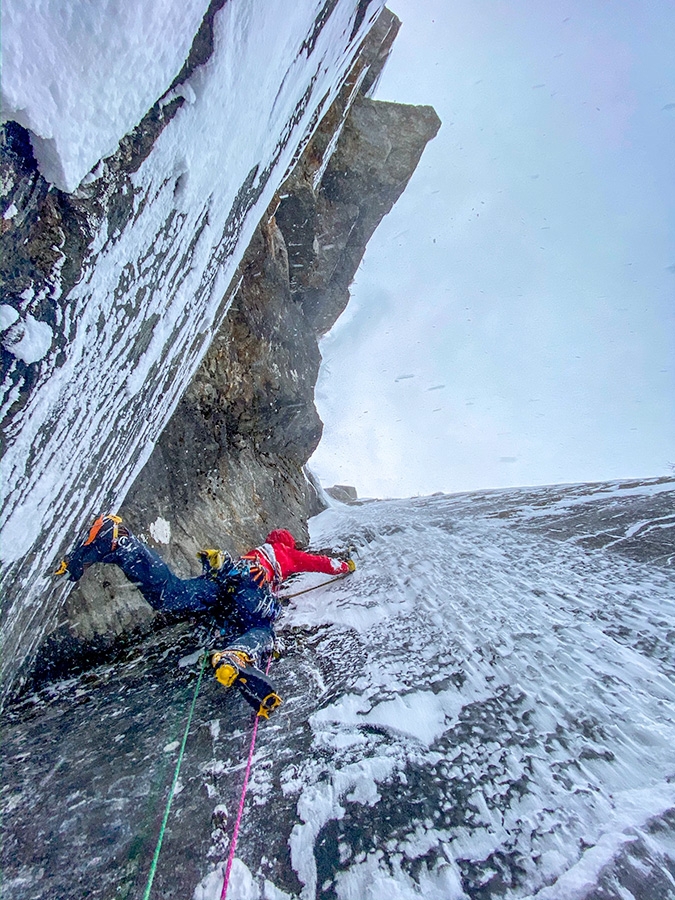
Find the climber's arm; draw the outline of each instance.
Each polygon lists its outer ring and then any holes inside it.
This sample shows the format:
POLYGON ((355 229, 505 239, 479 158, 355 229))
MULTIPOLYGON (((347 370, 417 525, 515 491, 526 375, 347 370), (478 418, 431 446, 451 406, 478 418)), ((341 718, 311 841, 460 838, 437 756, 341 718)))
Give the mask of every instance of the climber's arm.
POLYGON ((296 572, 317 572, 336 575, 345 574, 354 570, 355 566, 352 561, 352 567, 349 562, 322 555, 309 553, 295 549, 288 553, 289 561, 292 569, 284 574, 292 574, 296 572))

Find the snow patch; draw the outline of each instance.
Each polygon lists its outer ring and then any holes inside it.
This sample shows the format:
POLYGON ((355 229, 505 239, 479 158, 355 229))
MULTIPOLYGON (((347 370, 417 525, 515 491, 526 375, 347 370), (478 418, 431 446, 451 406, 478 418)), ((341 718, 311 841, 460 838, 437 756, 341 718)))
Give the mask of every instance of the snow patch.
MULTIPOLYGON (((294 900, 291 895, 279 889, 270 881, 266 879, 262 886, 262 891, 257 885, 251 872, 242 860, 236 857, 233 860, 228 886, 227 897, 233 900, 294 900)), ((221 900, 226 863, 224 862, 203 878, 195 890, 193 896, 193 900, 221 900)))
MULTIPOLYGON (((235 900, 261 900, 260 892, 250 871, 243 861, 235 857, 232 864, 228 886, 228 896, 235 900)), ((222 892, 226 864, 222 863, 215 869, 202 879, 194 891, 193 900, 220 900, 222 892)))
POLYGON ((179 73, 209 4, 208 0, 127 0, 123 2, 92 3, 87 0, 73 0, 64 6, 61 0, 37 0, 28 5, 20 0, 4 0, 2 12, 2 121, 14 120, 30 131, 34 153, 44 177, 62 190, 72 192, 100 159, 114 152, 121 138, 136 126, 179 73))
POLYGON ((197 664, 202 656, 203 651, 200 647, 200 649, 192 653, 181 658, 178 663, 178 667, 184 668, 193 666, 197 664))
POLYGON ((429 691, 419 691, 410 694, 400 695, 394 699, 377 705, 365 718, 368 723, 382 726, 409 736, 429 746, 445 731, 465 701, 458 691, 446 692, 435 694, 429 691))
POLYGON ((6 304, 0 304, 0 331, 5 331, 14 323, 19 319, 19 313, 12 307, 6 304))
POLYGON ((161 108, 165 107, 175 100, 181 98, 191 104, 195 102, 197 98, 196 94, 193 88, 186 82, 169 91, 162 99, 159 104, 161 108))
POLYGON ((167 545, 170 543, 171 535, 171 529, 170 524, 166 519, 159 517, 149 526, 149 530, 152 537, 156 542, 167 545))
POLYGON ((393 867, 387 863, 381 850, 370 853, 365 861, 352 866, 345 872, 339 872, 336 881, 336 893, 339 900, 381 900, 385 897, 390 900, 468 900, 468 895, 463 891, 460 871, 454 862, 444 860, 429 870, 427 864, 423 863, 417 880, 413 879, 401 866, 402 859, 395 859, 393 867))
POLYGON ((456 722, 463 707, 485 696, 486 692, 466 686, 461 690, 451 688, 437 693, 427 690, 405 693, 371 707, 363 695, 347 694, 334 704, 319 711, 310 718, 313 727, 326 723, 338 723, 346 725, 376 725, 417 740, 430 747, 439 736, 456 722))
MULTIPOLYGON (((52 345, 53 335, 52 329, 47 323, 38 321, 32 315, 27 314, 24 320, 16 321, 8 327, 3 329, 5 333, 2 339, 2 345, 10 353, 27 364, 31 364, 40 360, 47 354, 52 345)), ((5 305, 4 309, 9 309, 5 305)))

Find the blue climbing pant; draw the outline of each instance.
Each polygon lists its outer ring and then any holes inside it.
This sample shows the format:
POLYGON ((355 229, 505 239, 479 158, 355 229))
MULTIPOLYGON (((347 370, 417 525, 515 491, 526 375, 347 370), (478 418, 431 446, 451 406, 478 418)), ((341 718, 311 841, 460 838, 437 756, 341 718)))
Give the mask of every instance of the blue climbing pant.
POLYGON ((238 565, 228 574, 226 584, 214 579, 209 573, 186 579, 179 578, 158 554, 133 535, 120 537, 117 549, 103 558, 103 562, 117 564, 155 610, 181 614, 194 614, 212 619, 220 629, 227 649, 244 651, 259 665, 263 655, 272 649, 274 641, 273 623, 281 611, 281 605, 266 587, 260 588, 249 574, 247 564, 238 565))

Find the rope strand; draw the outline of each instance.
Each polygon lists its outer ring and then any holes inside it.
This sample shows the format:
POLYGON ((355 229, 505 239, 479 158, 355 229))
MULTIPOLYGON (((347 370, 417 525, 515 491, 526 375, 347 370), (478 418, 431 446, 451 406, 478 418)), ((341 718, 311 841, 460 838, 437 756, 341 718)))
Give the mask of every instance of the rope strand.
POLYGON ((343 572, 331 578, 313 586, 304 589, 299 591, 287 594, 279 594, 279 600, 287 600, 301 595, 327 585, 344 578, 351 573, 347 572, 343 572))
POLYGON ((207 658, 206 651, 202 657, 202 662, 187 721, 182 741, 166 806, 151 866, 145 891, 142 900, 148 900, 157 867, 162 844, 168 820, 169 814, 177 783, 190 727, 207 658))
MULTIPOLYGON (((220 900, 226 900, 226 896, 240 827, 243 812, 255 745, 260 716, 256 715, 252 736, 239 806, 231 841, 220 900)), ((269 671, 272 657, 269 656, 265 673, 266 675, 269 671)))

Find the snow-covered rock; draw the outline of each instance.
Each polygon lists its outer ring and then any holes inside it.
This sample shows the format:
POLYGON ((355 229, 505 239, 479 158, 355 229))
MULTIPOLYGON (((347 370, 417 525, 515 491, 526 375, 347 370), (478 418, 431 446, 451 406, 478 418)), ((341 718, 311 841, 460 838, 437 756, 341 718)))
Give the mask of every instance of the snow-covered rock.
MULTIPOLYGON (((257 543, 281 522, 301 540, 307 540, 306 522, 314 494, 302 468, 318 443, 322 426, 314 405, 314 391, 320 360, 317 336, 338 316, 348 299, 348 287, 374 228, 400 195, 440 122, 431 108, 370 101, 366 96, 385 63, 400 22, 385 9, 369 33, 344 83, 254 234, 235 275, 236 301, 218 331, 209 336, 212 344, 120 511, 137 534, 161 551, 182 575, 199 572, 196 552, 203 546, 219 546, 235 554, 257 543)), ((144 625, 153 617, 149 606, 126 582, 93 568, 69 595, 39 654, 41 664, 71 668, 75 662, 100 653, 122 634, 144 625)), ((54 594, 46 586, 39 601, 44 610, 54 610, 54 594)), ((163 265, 162 255, 148 259, 146 278, 163 265)), ((7 327, 16 309, 6 306, 7 327)), ((28 302, 36 295, 33 288, 23 291, 28 302)), ((15 257, 22 241, 12 247, 15 257)), ((56 544, 63 538, 49 535, 56 544)))
MULTIPOLYGON (((292 3, 213 0, 205 42, 208 50, 183 71, 184 80, 126 136, 120 122, 96 144, 95 157, 107 142, 119 142, 119 149, 96 167, 72 197, 52 188, 36 169, 26 131, 8 122, 0 165, 3 185, 1 239, 12 253, 3 253, 4 302, 21 316, 2 333, 4 450, 1 464, 0 585, 4 598, 2 684, 5 691, 48 625, 54 622, 66 587, 54 595, 50 572, 95 511, 116 509, 151 453, 152 447, 196 371, 237 290, 227 291, 243 254, 279 186, 339 90, 383 4, 342 0, 329 4, 313 0, 292 3)), ((108 13, 120 27, 110 31, 126 68, 117 88, 151 104, 175 72, 195 33, 192 25, 176 39, 163 21, 155 45, 163 66, 148 63, 139 33, 127 33, 137 14, 143 27, 170 4, 121 5, 112 2, 77 16, 84 4, 76 4, 55 33, 70 42, 78 28, 90 27, 94 36, 102 34, 108 13), (159 88, 132 87, 146 67, 159 88)), ((60 110, 75 116, 79 96, 91 111, 100 96, 95 65, 90 88, 82 75, 72 94, 56 88, 52 100, 38 91, 33 109, 45 113, 45 138, 50 140, 60 110)), ((29 46, 23 7, 17 3, 3 10, 3 34, 10 43, 9 87, 20 83, 21 47, 29 46)), ((36 6, 35 40, 49 40, 48 23, 59 5, 46 1, 36 6)), ((54 75, 65 50, 54 45, 43 61, 54 75)), ((192 2, 181 7, 188 20, 198 25, 204 7, 192 2)), ((25 78, 43 84, 47 76, 28 66, 25 78)), ((93 164, 91 155, 85 162, 70 159, 71 173, 93 164)), ((61 146, 73 149, 79 140, 71 131, 61 146)))
POLYGON ((29 130, 34 153, 43 176, 61 190, 72 192, 101 159, 115 152, 121 139, 142 120, 146 113, 165 92, 181 70, 209 4, 209 0, 125 0, 108 0, 92 3, 87 0, 38 0, 29 4, 20 0, 4 0, 2 11, 2 62, 1 121, 13 120, 29 130))
MULTIPOLYGON (((260 724, 228 897, 340 900, 434 898, 460 900, 670 900, 673 896, 675 793, 672 746, 675 741, 675 645, 671 636, 675 611, 675 478, 651 481, 551 487, 336 505, 310 522, 314 546, 354 547, 357 570, 351 577, 292 598, 279 628, 286 649, 270 670, 285 701, 272 718, 260 724)), ((142 895, 191 699, 203 632, 183 624, 155 633, 142 645, 75 678, 45 684, 8 709, 3 721, 4 787, 0 799, 3 828, 3 900, 142 895)), ((242 698, 207 677, 200 689, 152 894, 218 900, 240 798, 252 727, 251 713, 242 698)), ((323 579, 309 574, 293 584, 293 592, 323 579)))

